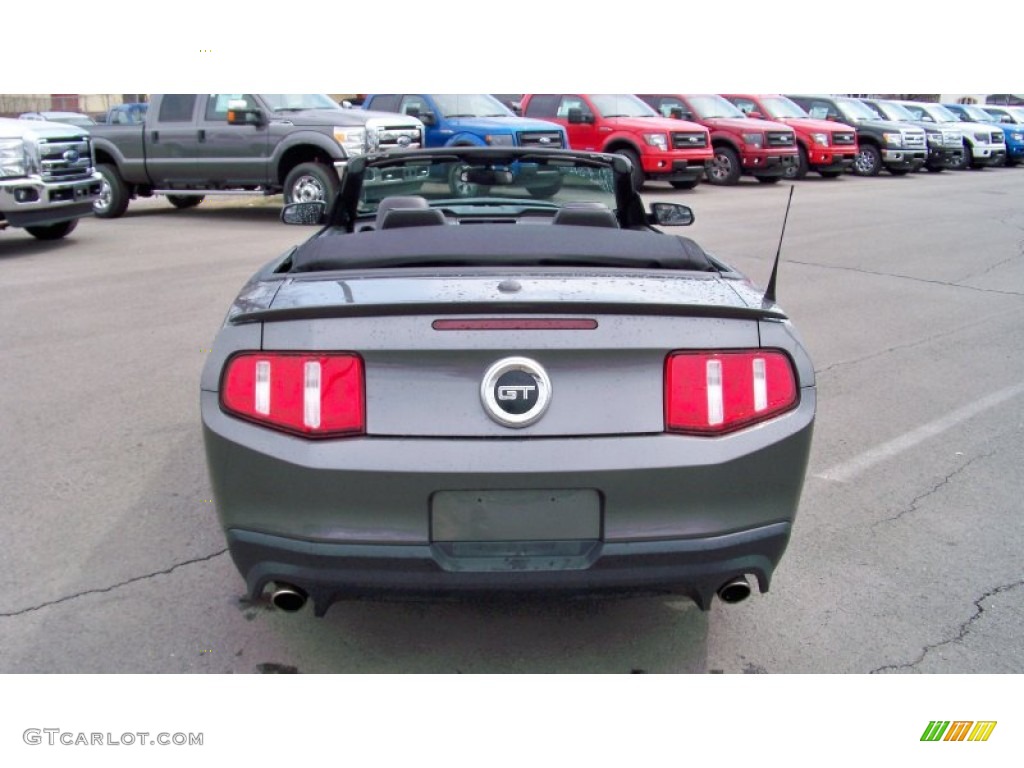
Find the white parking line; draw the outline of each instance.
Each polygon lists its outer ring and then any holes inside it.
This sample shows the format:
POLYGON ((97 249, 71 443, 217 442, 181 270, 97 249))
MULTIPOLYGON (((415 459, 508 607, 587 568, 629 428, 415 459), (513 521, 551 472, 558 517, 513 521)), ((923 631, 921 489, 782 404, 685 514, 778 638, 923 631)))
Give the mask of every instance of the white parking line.
POLYGON ((998 391, 920 427, 862 453, 847 461, 835 465, 820 473, 816 473, 813 477, 836 482, 847 482, 876 464, 891 458, 900 453, 959 424, 1024 392, 1024 382, 998 391))

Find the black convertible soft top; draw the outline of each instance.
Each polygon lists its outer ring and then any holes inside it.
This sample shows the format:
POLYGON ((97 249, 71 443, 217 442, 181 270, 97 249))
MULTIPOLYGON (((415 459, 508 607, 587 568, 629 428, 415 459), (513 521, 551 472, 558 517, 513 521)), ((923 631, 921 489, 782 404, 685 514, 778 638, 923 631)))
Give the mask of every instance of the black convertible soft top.
POLYGON ((716 271, 714 266, 699 245, 687 238, 650 231, 637 231, 581 226, 498 223, 471 223, 455 225, 416 227, 350 233, 328 230, 302 244, 293 252, 291 272, 426 266, 581 265, 654 269, 716 271))

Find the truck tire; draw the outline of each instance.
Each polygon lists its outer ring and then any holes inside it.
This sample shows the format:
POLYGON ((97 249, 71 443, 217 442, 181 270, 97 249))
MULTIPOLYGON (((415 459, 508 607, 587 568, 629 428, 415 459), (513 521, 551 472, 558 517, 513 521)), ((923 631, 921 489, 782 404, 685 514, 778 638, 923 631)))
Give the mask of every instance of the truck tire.
POLYGON ((60 239, 71 233, 76 227, 78 223, 77 218, 49 225, 26 227, 26 231, 37 239, 45 241, 51 241, 60 239))
POLYGON ((728 146, 714 148, 714 158, 708 166, 707 171, 707 178, 710 183, 715 185, 730 186, 737 184, 742 173, 739 157, 735 151, 728 146))
POLYGON ((963 152, 959 162, 952 165, 950 167, 955 170, 964 170, 969 168, 972 156, 972 151, 971 147, 967 141, 964 141, 963 152))
POLYGON ((798 144, 798 152, 797 161, 794 165, 787 166, 784 172, 784 177, 788 180, 800 180, 804 179, 809 171, 809 161, 807 153, 804 147, 798 144))
POLYGON ((204 200, 204 196, 180 195, 168 195, 167 199, 175 208, 182 209, 192 208, 197 206, 204 200))
POLYGON ((339 183, 334 170, 316 162, 300 163, 288 173, 284 182, 284 203, 322 201, 330 206, 337 194, 339 183))
POLYGON ((128 206, 130 198, 127 186, 120 176, 116 166, 108 164, 97 164, 96 169, 102 177, 100 197, 93 204, 94 215, 99 218, 117 218, 124 214, 128 206))
POLYGON ((880 173, 882 166, 882 162, 881 153, 877 147, 872 144, 863 143, 859 146, 857 155, 853 165, 853 171, 856 175, 868 177, 876 176, 880 173))
POLYGON ((643 167, 639 156, 637 152, 628 148, 615 150, 616 154, 622 155, 628 158, 632 166, 631 174, 634 188, 637 192, 642 190, 645 181, 643 167))
POLYGON ((685 190, 692 190, 699 184, 700 180, 699 177, 695 179, 679 181, 671 181, 670 184, 674 189, 685 190))

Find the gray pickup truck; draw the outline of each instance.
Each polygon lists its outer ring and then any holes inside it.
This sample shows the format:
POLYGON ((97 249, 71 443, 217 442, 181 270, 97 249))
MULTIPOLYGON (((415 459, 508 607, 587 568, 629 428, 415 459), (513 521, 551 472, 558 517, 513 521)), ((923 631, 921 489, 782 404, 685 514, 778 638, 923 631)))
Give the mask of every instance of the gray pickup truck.
POLYGON ((39 240, 54 240, 63 238, 75 228, 79 218, 93 215, 93 201, 100 196, 101 178, 93 169, 92 152, 88 132, 73 125, 43 121, 0 118, 0 230, 10 227, 20 227, 39 240))
POLYGON ((132 197, 163 195, 177 208, 189 208, 199 204, 205 196, 243 193, 284 194, 285 203, 333 199, 339 185, 341 171, 350 158, 374 151, 422 147, 424 125, 414 117, 344 108, 324 94, 154 94, 142 125, 97 125, 92 131, 97 167, 103 178, 102 194, 94 207, 97 217, 116 218, 124 213, 132 197))

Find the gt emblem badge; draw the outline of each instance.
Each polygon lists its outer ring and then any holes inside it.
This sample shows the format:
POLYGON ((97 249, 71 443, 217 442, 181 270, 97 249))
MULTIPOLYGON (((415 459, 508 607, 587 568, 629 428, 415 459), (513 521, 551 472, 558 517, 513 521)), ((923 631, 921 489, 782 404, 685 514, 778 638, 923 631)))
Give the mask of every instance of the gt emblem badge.
POLYGON ((551 393, 550 381, 544 369, 535 361, 520 357, 510 357, 497 362, 490 367, 483 377, 480 393, 484 409, 493 420, 506 427, 519 428, 535 423, 544 413, 550 401, 551 393))

